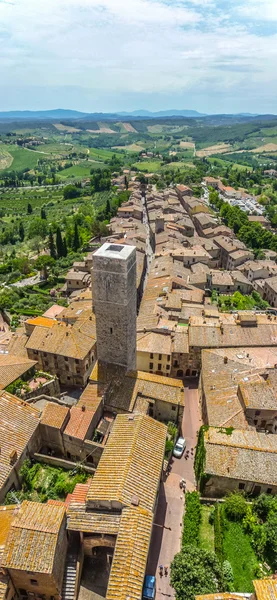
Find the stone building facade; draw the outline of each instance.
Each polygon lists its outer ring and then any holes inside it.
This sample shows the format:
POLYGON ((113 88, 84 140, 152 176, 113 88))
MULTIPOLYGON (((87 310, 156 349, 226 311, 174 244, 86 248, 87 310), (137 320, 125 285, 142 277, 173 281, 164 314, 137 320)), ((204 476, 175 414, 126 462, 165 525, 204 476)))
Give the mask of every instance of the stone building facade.
POLYGON ((97 348, 97 355, 99 360, 105 363, 116 364, 132 370, 136 368, 136 319, 137 303, 136 280, 136 247, 105 243, 93 256, 93 301, 96 318, 97 348))

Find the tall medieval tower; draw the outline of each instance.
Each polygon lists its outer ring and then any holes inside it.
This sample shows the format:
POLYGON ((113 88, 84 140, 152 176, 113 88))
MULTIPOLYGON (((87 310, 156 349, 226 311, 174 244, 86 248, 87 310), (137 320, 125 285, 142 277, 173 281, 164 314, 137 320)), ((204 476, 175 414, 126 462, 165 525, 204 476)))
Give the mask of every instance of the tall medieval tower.
POLYGON ((137 304, 136 275, 136 247, 112 243, 105 243, 93 254, 93 269, 92 273, 93 289, 93 304, 96 317, 97 351, 97 356, 99 361, 125 367, 129 370, 136 370, 136 326, 137 304))

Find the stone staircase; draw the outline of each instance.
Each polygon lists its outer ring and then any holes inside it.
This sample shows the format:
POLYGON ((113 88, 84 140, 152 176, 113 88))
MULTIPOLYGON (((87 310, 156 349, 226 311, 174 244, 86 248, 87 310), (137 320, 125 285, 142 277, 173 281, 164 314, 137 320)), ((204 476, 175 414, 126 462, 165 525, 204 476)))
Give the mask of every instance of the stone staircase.
POLYGON ((77 536, 76 539, 72 540, 67 555, 65 567, 63 583, 62 592, 62 600, 76 600, 76 589, 77 569, 77 565, 79 549, 79 540, 77 536))

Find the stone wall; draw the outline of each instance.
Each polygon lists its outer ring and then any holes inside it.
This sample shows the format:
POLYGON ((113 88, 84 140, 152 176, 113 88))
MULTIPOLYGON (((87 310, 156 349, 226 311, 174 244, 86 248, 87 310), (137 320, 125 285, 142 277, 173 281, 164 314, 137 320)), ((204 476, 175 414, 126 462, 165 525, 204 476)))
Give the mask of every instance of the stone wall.
POLYGON ((268 493, 277 494, 277 486, 274 486, 269 483, 267 484, 262 484, 254 482, 246 481, 213 475, 207 482, 203 491, 203 495, 207 497, 215 497, 215 498, 224 496, 229 493, 234 491, 239 492, 243 492, 247 494, 252 494, 256 495, 264 493, 268 493))

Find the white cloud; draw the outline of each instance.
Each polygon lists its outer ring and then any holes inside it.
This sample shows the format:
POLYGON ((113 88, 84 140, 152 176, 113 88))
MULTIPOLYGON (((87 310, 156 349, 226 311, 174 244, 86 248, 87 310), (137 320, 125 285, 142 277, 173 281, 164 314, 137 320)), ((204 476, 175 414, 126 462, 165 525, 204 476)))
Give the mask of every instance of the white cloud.
MULTIPOLYGON (((212 89, 215 95, 224 92, 245 93, 247 85, 254 92, 267 85, 277 92, 275 69, 277 55, 277 36, 258 36, 247 30, 246 25, 239 25, 232 21, 232 13, 223 14, 220 8, 215 12, 215 0, 179 0, 167 2, 160 0, 13 0, 14 5, 0 1, 0 40, 4 36, 1 46, 0 83, 9 86, 15 83, 18 87, 53 86, 60 88, 71 86, 90 89, 94 99, 100 91, 107 93, 165 93, 199 93, 203 95, 212 89)), ((255 6, 257 0, 252 0, 251 5, 255 6)), ((269 5, 271 0, 264 0, 269 5)))
POLYGON ((276 0, 244 0, 243 4, 237 8, 239 14, 247 18, 257 20, 261 22, 266 21, 277 21, 277 4, 276 0))

